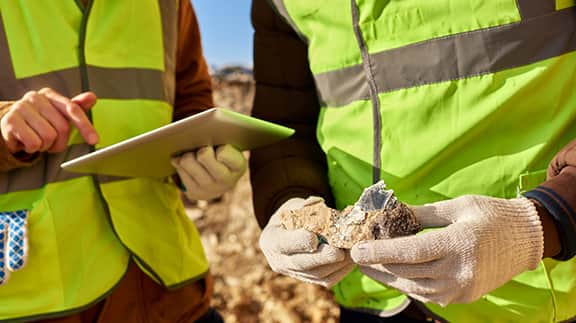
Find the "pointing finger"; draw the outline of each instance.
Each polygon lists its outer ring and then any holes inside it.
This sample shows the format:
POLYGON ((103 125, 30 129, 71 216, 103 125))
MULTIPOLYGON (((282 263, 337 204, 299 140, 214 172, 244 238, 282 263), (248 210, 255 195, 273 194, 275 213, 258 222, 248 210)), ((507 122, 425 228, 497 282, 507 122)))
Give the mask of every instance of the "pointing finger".
POLYGON ((71 100, 51 89, 43 89, 38 92, 43 94, 58 111, 76 127, 81 135, 87 143, 93 145, 97 143, 99 139, 96 131, 85 112, 91 108, 95 102, 95 96, 92 94, 86 94, 80 98, 84 100, 80 102, 87 104, 84 108, 81 105, 75 101, 71 100), (93 99, 93 103, 89 101, 93 99))

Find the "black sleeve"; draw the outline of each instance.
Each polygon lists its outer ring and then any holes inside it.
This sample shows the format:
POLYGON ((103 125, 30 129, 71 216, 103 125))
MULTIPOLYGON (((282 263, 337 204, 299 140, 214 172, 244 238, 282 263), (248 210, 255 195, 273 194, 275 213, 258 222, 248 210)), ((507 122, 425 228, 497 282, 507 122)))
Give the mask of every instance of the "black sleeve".
POLYGON ((252 0, 252 22, 255 30, 254 39, 254 73, 256 85, 256 92, 252 112, 253 116, 293 128, 297 131, 291 138, 251 152, 249 164, 253 197, 254 210, 260 226, 264 226, 270 217, 279 206, 291 197, 306 197, 314 195, 323 197, 329 205, 333 204, 328 182, 325 156, 316 139, 316 127, 320 106, 307 58, 307 46, 273 9, 266 0, 252 0))

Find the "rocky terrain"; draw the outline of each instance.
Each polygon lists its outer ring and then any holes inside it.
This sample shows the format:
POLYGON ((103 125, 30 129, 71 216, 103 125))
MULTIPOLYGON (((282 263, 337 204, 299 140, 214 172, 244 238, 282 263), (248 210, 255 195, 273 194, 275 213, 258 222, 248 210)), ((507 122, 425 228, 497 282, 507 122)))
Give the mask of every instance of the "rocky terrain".
MULTIPOLYGON (((220 312, 228 323, 274 322, 285 323, 314 322, 324 323, 337 322, 338 307, 333 303, 331 294, 323 288, 315 285, 302 283, 294 279, 277 274, 270 270, 258 246, 259 228, 252 212, 250 181, 247 173, 233 191, 226 194, 219 200, 211 201, 200 201, 189 206, 188 211, 201 233, 207 256, 211 264, 211 271, 215 278, 215 292, 213 304, 220 312)), ((215 72, 213 77, 216 105, 226 107, 248 114, 250 110, 254 89, 251 75, 248 69, 232 67, 215 72)))

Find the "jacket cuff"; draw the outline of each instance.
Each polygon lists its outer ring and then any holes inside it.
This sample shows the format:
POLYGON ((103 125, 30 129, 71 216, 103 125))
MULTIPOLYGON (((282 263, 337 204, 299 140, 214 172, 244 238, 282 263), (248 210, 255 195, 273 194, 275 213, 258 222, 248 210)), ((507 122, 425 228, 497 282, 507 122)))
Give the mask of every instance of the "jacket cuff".
POLYGON ((564 168, 559 174, 543 183, 534 189, 524 193, 525 197, 538 201, 547 210, 551 216, 557 229, 561 246, 561 252, 553 258, 557 260, 568 260, 572 258, 576 255, 576 226, 576 193, 573 188, 576 183, 576 167, 569 166, 564 168))

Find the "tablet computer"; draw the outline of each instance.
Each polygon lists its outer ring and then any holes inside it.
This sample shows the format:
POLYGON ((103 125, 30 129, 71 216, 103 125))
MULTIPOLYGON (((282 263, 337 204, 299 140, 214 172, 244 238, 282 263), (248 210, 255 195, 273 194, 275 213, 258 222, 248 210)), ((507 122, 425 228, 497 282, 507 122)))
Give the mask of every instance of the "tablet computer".
POLYGON ((240 150, 249 150, 270 144, 288 137, 294 133, 293 129, 262 120, 223 108, 213 108, 197 114, 90 153, 62 163, 61 167, 67 171, 75 172, 130 177, 163 177, 172 175, 175 171, 170 162, 172 156, 178 155, 208 145, 230 144, 240 150))

